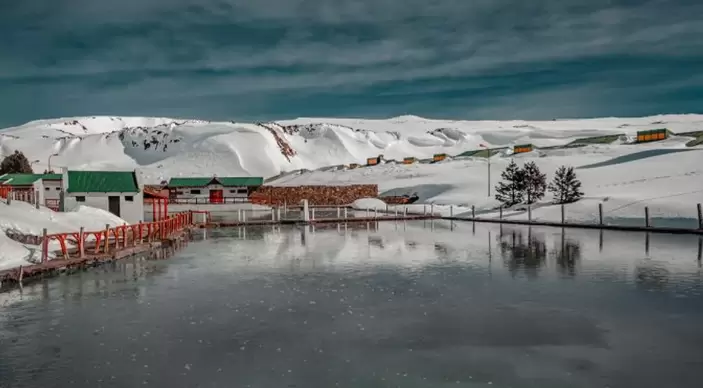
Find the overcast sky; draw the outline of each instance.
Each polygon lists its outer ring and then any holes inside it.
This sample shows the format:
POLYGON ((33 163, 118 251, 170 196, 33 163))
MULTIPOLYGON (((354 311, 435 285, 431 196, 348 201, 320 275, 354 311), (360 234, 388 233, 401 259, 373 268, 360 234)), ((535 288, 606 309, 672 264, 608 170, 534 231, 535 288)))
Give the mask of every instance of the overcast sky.
POLYGON ((207 119, 266 120, 311 116, 391 117, 403 114, 464 119, 548 119, 562 117, 628 116, 664 113, 703 113, 703 0, 528 0, 116 0, 0 0, 0 127, 42 118, 83 115, 177 116, 207 119))

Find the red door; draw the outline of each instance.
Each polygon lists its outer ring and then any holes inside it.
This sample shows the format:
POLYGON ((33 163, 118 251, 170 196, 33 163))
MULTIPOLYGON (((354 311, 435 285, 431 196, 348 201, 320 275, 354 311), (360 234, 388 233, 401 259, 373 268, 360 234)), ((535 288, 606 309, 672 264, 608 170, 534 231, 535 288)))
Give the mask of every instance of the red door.
POLYGON ((209 197, 210 203, 220 204, 223 203, 223 190, 212 190, 211 188, 209 197))

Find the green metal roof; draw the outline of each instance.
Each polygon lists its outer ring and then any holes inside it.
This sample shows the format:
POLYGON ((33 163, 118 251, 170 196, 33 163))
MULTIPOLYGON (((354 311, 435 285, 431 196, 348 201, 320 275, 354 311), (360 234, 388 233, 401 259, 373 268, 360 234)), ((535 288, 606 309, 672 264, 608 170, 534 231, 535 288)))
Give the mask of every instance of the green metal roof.
POLYGON ((61 180, 63 179, 63 175, 61 174, 57 174, 53 173, 51 174, 42 174, 42 179, 45 180, 61 180))
POLYGON ((101 192, 138 193, 139 189, 134 171, 68 171, 68 193, 101 192))
POLYGON ((11 186, 25 186, 32 185, 36 181, 42 178, 42 174, 7 174, 0 177, 0 181, 4 183, 3 184, 11 186))
POLYGON ((245 186, 259 186, 263 184, 263 177, 214 177, 210 178, 192 177, 187 177, 185 178, 171 178, 167 187, 173 188, 186 187, 204 187, 210 184, 210 183, 219 184, 226 187, 245 186))

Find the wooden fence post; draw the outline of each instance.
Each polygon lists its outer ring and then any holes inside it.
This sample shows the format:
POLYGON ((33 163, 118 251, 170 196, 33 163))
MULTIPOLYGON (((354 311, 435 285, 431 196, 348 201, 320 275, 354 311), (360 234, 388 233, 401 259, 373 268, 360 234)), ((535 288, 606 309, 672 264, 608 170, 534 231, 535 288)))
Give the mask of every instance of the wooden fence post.
POLYGON ((434 215, 434 206, 433 202, 430 206, 430 216, 433 217, 434 215))
POLYGON ((472 215, 472 219, 475 219, 475 205, 472 205, 471 208, 472 215))
POLYGON ((84 227, 80 227, 78 239, 79 258, 84 258, 85 256, 84 242, 85 240, 84 231, 84 227))
POLYGON ((697 211, 698 219, 699 229, 703 229, 703 212, 701 203, 698 203, 697 206, 697 211))
POLYGON ((561 224, 563 225, 565 222, 565 207, 563 203, 562 203, 560 207, 561 209, 561 224))
POLYGON ((503 209, 502 204, 499 208, 499 219, 502 219, 503 217, 503 209))
POLYGON ((143 241, 143 223, 144 222, 140 221, 138 226, 139 242, 137 243, 141 244, 143 241))
POLYGON ((645 227, 649 228, 650 226, 650 221, 649 210, 647 206, 646 205, 644 209, 645 211, 645 227))
POLYGON ((110 232, 109 234, 110 229, 110 225, 108 224, 106 224, 105 229, 105 238, 104 253, 108 253, 109 251, 109 246, 110 232))
POLYGON ((41 262, 44 263, 48 262, 48 242, 49 244, 47 229, 43 227, 42 234, 42 255, 41 262))
POLYGON ((528 205, 527 209, 528 211, 528 222, 532 222, 531 205, 528 205))
POLYGON ((603 207, 602 203, 599 203, 598 206, 599 221, 599 225, 603 226, 603 207))
POLYGON ((454 218, 453 217, 453 205, 450 205, 450 217, 454 218))

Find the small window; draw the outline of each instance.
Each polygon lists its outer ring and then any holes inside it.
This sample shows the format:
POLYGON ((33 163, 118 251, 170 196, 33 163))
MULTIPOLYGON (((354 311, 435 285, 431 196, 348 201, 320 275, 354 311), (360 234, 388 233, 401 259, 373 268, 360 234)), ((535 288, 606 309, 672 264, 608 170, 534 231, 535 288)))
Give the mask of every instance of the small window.
POLYGON ((239 189, 238 192, 238 193, 242 194, 246 194, 248 191, 248 189, 244 188, 243 189, 239 189))
POLYGON ((85 202, 86 198, 85 196, 76 196, 76 201, 79 202, 85 202))
POLYGON ((125 196, 125 201, 129 202, 133 202, 134 198, 133 196, 125 196))
POLYGON ((230 193, 236 193, 239 191, 235 189, 233 190, 229 190, 230 193))
POLYGON ((56 187, 55 189, 56 191, 60 191, 61 189, 61 187, 56 187))
POLYGON ((197 189, 194 189, 189 191, 191 192, 189 193, 194 194, 201 194, 201 190, 197 189))
POLYGON ((51 189, 49 187, 45 187, 45 191, 49 191, 51 189))

